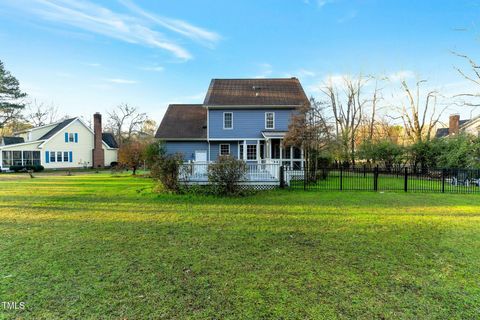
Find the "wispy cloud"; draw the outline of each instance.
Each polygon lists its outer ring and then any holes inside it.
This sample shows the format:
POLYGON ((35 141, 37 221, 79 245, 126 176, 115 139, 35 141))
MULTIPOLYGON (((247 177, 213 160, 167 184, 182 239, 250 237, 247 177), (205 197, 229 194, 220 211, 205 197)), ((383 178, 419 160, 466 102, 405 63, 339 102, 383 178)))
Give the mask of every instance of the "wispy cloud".
POLYGON ((154 14, 148 12, 142 9, 129 0, 120 0, 121 3, 132 11, 149 20, 165 28, 189 38, 200 42, 209 46, 211 46, 220 40, 221 38, 219 34, 199 27, 193 25, 185 21, 177 19, 173 19, 164 17, 154 14))
POLYGON ((409 70, 398 70, 400 71, 393 72, 387 75, 387 77, 390 81, 395 82, 399 82, 401 81, 410 79, 415 77, 415 73, 413 71, 409 70))
POLYGON ((258 65, 260 69, 260 72, 254 77, 257 78, 266 78, 272 75, 273 71, 273 68, 271 64, 267 63, 262 63, 258 65))
POLYGON ((297 73, 299 77, 313 77, 317 74, 315 72, 310 70, 304 69, 300 69, 297 73))
POLYGON ((138 83, 137 81, 133 80, 124 79, 120 78, 109 78, 104 80, 111 83, 120 84, 134 84, 138 83))
POLYGON ((126 42, 148 46, 165 50, 169 52, 179 59, 186 60, 194 58, 188 50, 167 37, 162 33, 152 28, 145 20, 155 21, 157 25, 162 26, 165 30, 173 31, 189 38, 211 44, 219 40, 220 36, 215 33, 190 24, 185 21, 155 16, 139 8, 130 1, 121 1, 132 11, 128 14, 115 12, 104 6, 98 5, 88 1, 64 0, 19 0, 6 4, 29 13, 42 19, 65 25, 73 26, 82 30, 109 37, 126 42))
POLYGON ((337 22, 341 24, 341 23, 345 23, 357 17, 358 13, 356 10, 351 10, 353 11, 350 11, 343 16, 338 19, 337 18, 337 22))
POLYGON ((160 66, 150 66, 146 67, 141 67, 142 70, 156 72, 160 72, 164 71, 164 67, 160 66))
POLYGON ((328 4, 333 3, 337 0, 317 0, 317 4, 319 8, 321 8, 327 5, 328 4))

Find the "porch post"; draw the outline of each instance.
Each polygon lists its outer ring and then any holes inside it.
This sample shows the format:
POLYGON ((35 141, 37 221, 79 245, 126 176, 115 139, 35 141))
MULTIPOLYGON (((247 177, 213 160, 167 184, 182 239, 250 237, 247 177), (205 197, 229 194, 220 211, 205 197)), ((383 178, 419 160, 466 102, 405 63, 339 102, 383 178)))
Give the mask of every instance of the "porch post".
POLYGON ((280 151, 280 165, 283 165, 283 160, 282 162, 283 158, 282 160, 283 156, 283 152, 282 139, 279 139, 280 145, 279 143, 280 151))
POLYGON ((270 160, 271 158, 271 144, 270 139, 266 139, 265 142, 265 154, 266 152, 265 158, 270 160))
POLYGON ((293 148, 291 145, 290 150, 290 168, 293 168, 293 148))
POLYGON ((261 162, 260 151, 260 140, 257 140, 257 144, 256 153, 257 163, 260 163, 261 162))
POLYGON ((304 151, 303 147, 300 148, 301 152, 301 168, 303 171, 304 165, 304 151))
POLYGON ((243 143, 243 154, 242 156, 244 161, 248 160, 247 159, 247 147, 246 140, 244 140, 243 143))

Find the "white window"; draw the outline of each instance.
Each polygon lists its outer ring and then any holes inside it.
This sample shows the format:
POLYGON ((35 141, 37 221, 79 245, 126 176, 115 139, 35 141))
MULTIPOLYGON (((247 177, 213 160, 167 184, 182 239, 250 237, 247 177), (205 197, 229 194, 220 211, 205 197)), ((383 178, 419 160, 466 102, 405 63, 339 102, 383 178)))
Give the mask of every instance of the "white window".
POLYGON ((265 129, 275 129, 275 113, 273 112, 266 112, 265 115, 265 129))
POLYGON ((52 151, 50 151, 50 162, 56 162, 56 152, 52 151))
POLYGON ((62 162, 62 158, 63 160, 62 156, 62 152, 57 152, 57 162, 62 162))
POLYGON ((221 156, 230 155, 230 144, 220 144, 219 148, 219 150, 220 148, 219 153, 221 156))
POLYGON ((74 142, 74 133, 69 133, 68 136, 68 141, 70 142, 74 142))
POLYGON ((242 159, 244 158, 243 149, 244 151, 243 147, 243 143, 242 143, 240 144, 239 145, 239 157, 237 158, 242 159))
POLYGON ((223 129, 233 129, 233 113, 231 112, 224 112, 223 115, 223 129))
POLYGON ((257 158, 257 145, 247 145, 247 160, 256 160, 257 158))
POLYGON ((67 152, 63 152, 63 162, 69 162, 69 153, 67 152))

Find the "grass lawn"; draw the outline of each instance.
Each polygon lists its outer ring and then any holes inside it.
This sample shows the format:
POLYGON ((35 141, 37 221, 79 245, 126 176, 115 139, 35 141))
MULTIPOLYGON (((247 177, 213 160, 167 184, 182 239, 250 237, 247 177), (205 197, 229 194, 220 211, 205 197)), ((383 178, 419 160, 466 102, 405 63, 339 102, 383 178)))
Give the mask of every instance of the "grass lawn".
POLYGON ((43 176, 31 179, 0 175, 0 301, 26 302, 26 310, 0 310, 0 318, 155 319, 267 319, 384 319, 480 319, 480 196, 474 195, 404 193, 271 191, 244 198, 228 199, 194 196, 182 196, 152 193, 152 183, 149 179, 97 174, 68 176, 43 176))

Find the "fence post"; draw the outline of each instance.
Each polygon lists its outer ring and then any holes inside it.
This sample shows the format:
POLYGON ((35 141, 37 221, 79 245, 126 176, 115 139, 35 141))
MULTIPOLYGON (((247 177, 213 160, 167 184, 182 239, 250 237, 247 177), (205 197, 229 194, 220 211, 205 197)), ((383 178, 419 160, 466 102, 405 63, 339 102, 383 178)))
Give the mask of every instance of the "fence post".
POLYGON ((445 169, 442 169, 442 193, 445 193, 445 169))
POLYGON ((404 191, 407 192, 408 190, 408 169, 406 166, 404 169, 404 191))
POLYGON ((374 191, 378 191, 378 178, 379 170, 378 165, 377 165, 374 170, 374 191))
POLYGON ((340 190, 343 190, 343 169, 341 165, 340 170, 340 190))
POLYGON ((284 170, 284 166, 282 165, 280 165, 279 171, 280 187, 281 189, 285 188, 285 183, 284 170))

